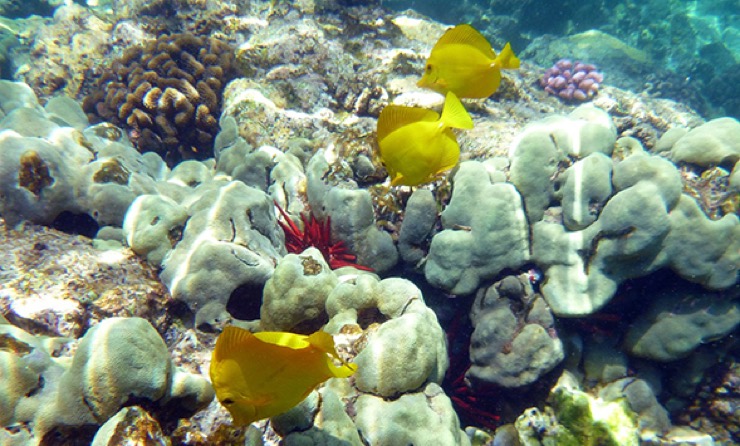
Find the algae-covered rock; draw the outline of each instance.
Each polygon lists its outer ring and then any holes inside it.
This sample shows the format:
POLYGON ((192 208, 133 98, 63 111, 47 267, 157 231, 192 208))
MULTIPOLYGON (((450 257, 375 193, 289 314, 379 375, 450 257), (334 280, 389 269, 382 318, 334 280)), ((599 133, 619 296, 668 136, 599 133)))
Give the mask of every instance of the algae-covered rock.
POLYGON ((703 290, 690 289, 680 295, 673 291, 668 291, 653 297, 650 305, 646 311, 640 314, 627 331, 624 343, 627 351, 636 356, 644 357, 659 361, 671 361, 685 357, 701 344, 720 338, 736 330, 740 322, 740 301, 736 294, 734 298, 703 290))
POLYGON ((583 158, 593 153, 611 154, 616 137, 616 128, 609 117, 605 112, 590 105, 582 105, 566 116, 555 115, 529 124, 517 138, 510 152, 511 162, 510 179, 524 199, 527 216, 531 224, 538 221, 543 217, 545 210, 555 197, 556 184, 553 180, 564 162, 570 157, 577 159, 583 158))
POLYGON ((163 432, 158 422, 154 419, 142 408, 138 406, 131 406, 122 409, 101 426, 93 439, 91 446, 113 446, 120 445, 124 439, 130 440, 136 438, 144 438, 156 444, 167 444, 169 441, 163 432))
POLYGON ((541 296, 535 295, 526 279, 508 276, 479 294, 472 307, 470 316, 473 327, 470 344, 470 354, 471 366, 466 375, 471 381, 489 383, 505 387, 521 387, 534 382, 561 362, 564 358, 563 345, 554 328, 554 319, 541 296))
POLYGON ((490 279, 506 268, 518 268, 529 259, 529 234, 526 217, 522 208, 521 197, 515 188, 506 183, 492 183, 484 166, 480 162, 469 161, 461 164, 453 180, 453 190, 450 203, 441 214, 443 230, 433 237, 424 270, 425 276, 430 283, 454 294, 469 294, 475 291, 482 280, 490 279))
POLYGON ((355 403, 357 414, 355 421, 358 430, 365 443, 371 445, 385 445, 430 444, 466 446, 470 444, 468 437, 460 428, 459 422, 449 399, 438 385, 430 384, 421 392, 403 395, 396 400, 388 400, 369 394, 360 395, 355 403))
POLYGON ((31 425, 36 442, 55 429, 75 429, 103 424, 131 400, 146 401, 156 407, 193 414, 207 406, 214 399, 214 392, 207 380, 201 376, 188 373, 174 365, 164 341, 149 322, 140 318, 109 318, 92 327, 81 339, 72 358, 59 357, 60 347, 72 340, 36 337, 8 324, 0 324, 0 335, 6 346, 14 347, 0 353, 4 370, 14 370, 14 366, 21 366, 17 373, 4 375, 0 389, 0 399, 3 403, 2 426, 31 425))
POLYGON ((260 322, 263 329, 273 331, 290 331, 303 322, 326 320, 326 300, 332 290, 337 286, 338 280, 321 253, 315 248, 310 248, 299 254, 289 254, 279 261, 272 276, 267 281, 264 288, 260 322))
POLYGON ((528 409, 517 420, 515 424, 523 444, 527 446, 553 445, 578 446, 638 446, 640 440, 634 414, 625 401, 620 399, 609 401, 594 397, 580 390, 573 376, 566 371, 551 391, 548 401, 549 406, 543 412, 536 408, 528 409))
POLYGON ((676 141, 670 149, 671 160, 697 164, 703 166, 726 164, 730 167, 740 159, 740 122, 732 118, 727 117, 715 119, 693 129, 676 141))
MULTIPOLYGON (((237 182, 208 182, 198 188, 195 200, 188 207, 189 218, 181 240, 166 259, 161 277, 175 298, 184 301, 195 313, 208 304, 216 304, 225 307, 233 292, 241 287, 256 289, 261 289, 272 273, 282 250, 282 232, 277 224, 272 200, 264 192, 237 182)), ((249 293, 238 296, 243 299, 260 299, 259 295, 249 293)))
POLYGON ((548 445, 598 446, 603 445, 623 446, 627 445, 650 444, 661 441, 672 428, 666 409, 661 406, 656 397, 654 392, 647 382, 637 377, 626 377, 592 389, 587 392, 581 389, 575 375, 566 371, 561 376, 557 383, 552 389, 543 410, 535 408, 527 409, 517 420, 515 425, 523 445, 541 446, 548 445))
POLYGON ((672 427, 667 411, 659 402, 651 386, 643 379, 630 377, 616 380, 603 387, 599 392, 599 398, 607 402, 625 402, 633 413, 641 441, 654 441, 664 435, 672 427))
POLYGON ((429 382, 441 383, 447 368, 448 362, 445 336, 433 311, 425 305, 420 290, 407 280, 395 278, 379 281, 371 275, 362 274, 351 280, 342 280, 327 298, 327 311, 331 319, 327 327, 327 331, 335 331, 345 325, 360 325, 365 314, 378 314, 379 326, 369 330, 365 347, 355 358, 358 370, 354 377, 358 390, 389 397, 418 390, 429 382))
MULTIPOLYGON (((740 223, 736 215, 725 215, 721 220, 713 221, 703 214, 694 200, 682 193, 681 177, 675 166, 663 158, 647 154, 635 139, 623 138, 616 142, 625 159, 613 165, 611 181, 614 192, 603 204, 597 201, 587 210, 595 212, 596 220, 579 230, 568 230, 567 226, 578 227, 580 219, 573 219, 571 209, 585 209, 563 199, 565 226, 552 219, 537 222, 532 226, 533 240, 533 260, 543 267, 546 279, 542 286, 542 294, 557 315, 585 315, 596 311, 609 301, 622 281, 646 275, 663 267, 669 267, 688 280, 716 289, 732 286, 736 282, 740 260, 740 223)), ((566 170, 566 185, 578 177, 577 164, 566 170)), ((572 188, 567 186, 563 197, 571 196, 572 188)), ((589 186, 583 184, 581 193, 589 186)))
POLYGON ((632 414, 624 402, 602 402, 581 391, 559 387, 551 393, 550 400, 555 414, 560 424, 568 430, 578 440, 577 444, 587 446, 591 445, 608 446, 638 446, 639 438, 632 414))
POLYGON ((320 220, 331 219, 331 236, 333 241, 343 241, 352 253, 357 256, 357 263, 371 268, 379 273, 390 270, 398 262, 398 252, 390 235, 376 226, 372 198, 366 189, 357 189, 353 181, 341 181, 332 177, 331 168, 324 152, 320 150, 310 159, 306 168, 308 198, 312 214, 320 220))

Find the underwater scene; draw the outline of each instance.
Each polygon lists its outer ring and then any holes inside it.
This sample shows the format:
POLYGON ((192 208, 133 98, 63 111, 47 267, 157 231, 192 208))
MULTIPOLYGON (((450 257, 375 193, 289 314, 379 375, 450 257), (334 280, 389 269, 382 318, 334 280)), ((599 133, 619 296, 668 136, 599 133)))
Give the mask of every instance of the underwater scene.
POLYGON ((0 446, 130 445, 361 446, 703 446, 740 444, 740 2, 736 0, 458 0, 0 0, 0 446))

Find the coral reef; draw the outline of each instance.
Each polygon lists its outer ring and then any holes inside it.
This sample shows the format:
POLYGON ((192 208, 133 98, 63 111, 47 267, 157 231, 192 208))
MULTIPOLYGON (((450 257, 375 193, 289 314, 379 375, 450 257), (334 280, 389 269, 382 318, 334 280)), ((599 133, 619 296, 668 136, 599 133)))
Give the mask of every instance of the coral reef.
MULTIPOLYGON (((194 119, 173 96, 202 92, 186 77, 200 70, 193 60, 210 49, 210 39, 175 55, 172 51, 181 35, 150 43, 159 55, 146 56, 142 47, 117 68, 145 81, 123 95, 122 108, 107 111, 114 122, 90 126, 87 115, 71 98, 55 97, 41 106, 31 87, 0 81, 0 214, 14 229, 0 228, 0 311, 11 325, 0 355, 13 361, 14 378, 3 382, 0 398, 19 410, 0 414, 0 436, 45 434, 115 445, 122 437, 145 437, 175 444, 363 444, 496 442, 550 444, 557 433, 574 444, 676 441, 712 444, 706 435, 672 426, 659 397, 674 414, 691 405, 699 382, 711 380, 716 363, 735 354, 729 333, 737 330, 738 216, 737 122, 727 118, 707 123, 683 105, 621 90, 619 85, 639 85, 653 66, 648 56, 604 33, 588 32, 542 43, 491 99, 467 104, 476 127, 460 137, 463 161, 446 180, 413 190, 389 187, 374 155, 376 116, 385 104, 440 107, 441 97, 415 88, 425 56, 445 27, 410 12, 397 14, 344 1, 252 2, 238 6, 211 2, 112 2, 120 11, 94 8, 99 17, 147 15, 144 25, 122 19, 90 58, 149 37, 142 31, 185 30, 240 42, 237 63, 250 74, 225 86, 219 124, 210 134, 213 152, 165 154, 173 168, 157 153, 138 153, 128 138, 142 146, 146 103, 157 105, 149 117, 155 125, 161 98, 184 109, 165 118, 194 119), (246 429, 232 427, 228 413, 216 404, 185 420, 207 402, 210 388, 202 378, 216 334, 226 323, 254 330, 327 331, 334 336, 340 355, 359 366, 352 379, 326 382, 290 412, 246 429), (571 55, 609 68, 609 82, 585 107, 559 100, 540 89, 538 74, 563 47, 571 55), (22 424, 26 400, 43 401, 64 375, 63 401, 74 400, 64 421, 22 424), (93 242, 39 228, 32 222, 54 225, 72 215, 87 217, 97 234, 93 242), (306 234, 323 246, 344 247, 384 277, 341 263, 303 242, 306 234), (178 84, 158 87, 133 65, 164 63, 178 84), (93 367, 105 371, 112 391, 85 385, 93 367), (544 395, 563 368, 582 378, 564 378, 547 402, 544 395), (126 373, 127 360, 141 362, 152 374, 126 373), (107 349, 121 369, 108 365, 100 350, 107 349), (200 6, 202 21, 183 23, 200 6), (541 407, 512 424, 524 407, 541 407), (82 341, 47 339, 42 336, 83 337, 82 341), (50 343, 63 343, 64 349, 41 351, 50 343), (140 263, 122 243, 150 264, 140 263), (634 290, 653 281, 656 288, 634 290), (623 72, 611 71, 617 59, 623 72)), ((84 15, 67 4, 53 23, 69 23, 71 33, 85 26, 84 15)), ((731 399, 717 400, 711 409, 720 420, 732 420, 731 399)), ((51 51, 49 64, 57 62, 66 37, 51 51)), ((734 389, 731 374, 721 389, 734 389)), ((510 2, 509 18, 521 12, 510 2)), ((704 430, 686 417, 680 422, 704 430)))
POLYGON ((58 435, 56 431, 61 429, 103 424, 131 399, 137 399, 158 404, 162 409, 169 405, 193 414, 206 406, 213 400, 214 392, 203 377, 188 373, 174 366, 164 341, 150 323, 140 318, 109 318, 90 329, 81 339, 73 356, 67 362, 60 359, 59 351, 69 339, 35 337, 5 322, 0 324, 0 331, 5 339, 13 340, 14 349, 2 352, 3 370, 10 370, 14 379, 4 381, 1 393, 8 409, 0 421, 3 426, 15 425, 21 427, 12 433, 6 430, 0 431, 0 440, 14 442, 19 445, 23 441, 43 442, 58 435))
POLYGON ((703 166, 722 165, 730 167, 740 160, 740 123, 735 119, 727 117, 712 120, 689 131, 671 144, 665 141, 663 149, 670 150, 670 158, 674 161, 691 163, 703 166))
POLYGON ((701 345, 722 337, 736 330, 740 323, 740 301, 721 294, 708 291, 696 290, 691 291, 687 290, 682 295, 680 300, 676 299, 676 293, 666 292, 655 295, 651 306, 632 323, 625 336, 624 343, 625 350, 633 356, 644 357, 663 362, 675 361, 688 355, 701 345))
POLYGON ((453 188, 451 200, 440 216, 443 229, 432 238, 424 270, 425 278, 433 285, 448 290, 455 294, 469 294, 475 291, 482 280, 490 279, 506 268, 518 268, 529 260, 529 240, 527 224, 520 193, 509 183, 492 182, 483 164, 476 161, 468 161, 461 164, 453 179, 453 188))
POLYGON ((615 294, 617 284, 629 278, 643 276, 666 265, 685 278, 715 289, 729 287, 737 281, 736 243, 720 244, 720 240, 738 240, 737 233, 740 229, 736 215, 726 215, 718 221, 708 220, 693 199, 683 194, 680 175, 675 166, 663 158, 646 153, 636 139, 620 138, 612 155, 611 186, 592 177, 602 171, 600 178, 607 178, 610 170, 608 159, 601 154, 611 154, 614 129, 608 117, 596 109, 582 106, 571 114, 580 118, 570 132, 564 129, 569 125, 554 116, 527 127, 512 151, 511 180, 523 195, 526 211, 533 229, 532 260, 542 267, 547 278, 541 291, 557 315, 582 315, 597 311, 615 294), (554 199, 562 204, 557 213, 546 212, 554 199))
POLYGON ((540 85, 549 93, 568 101, 581 102, 588 100, 598 93, 599 87, 603 80, 603 74, 597 71, 594 65, 578 61, 574 62, 568 59, 560 59, 551 68, 547 69, 540 80, 540 85))
POLYGON ((564 358, 563 346, 554 327, 555 321, 541 296, 535 295, 528 280, 520 277, 508 276, 484 291, 480 291, 473 305, 470 315, 473 331, 470 342, 470 354, 471 366, 466 375, 473 383, 486 383, 512 388, 525 386, 533 383, 560 363, 564 358))
POLYGON ((4 198, 0 203, 0 212, 11 227, 25 220, 42 224, 52 224, 64 214, 87 214, 98 226, 112 225, 120 228, 127 209, 137 195, 155 191, 154 181, 161 178, 162 161, 152 157, 139 155, 128 143, 119 130, 109 124, 89 127, 80 106, 72 101, 57 100, 48 102, 46 108, 41 108, 31 89, 25 84, 0 81, 0 101, 5 114, 0 124, 4 136, 0 140, 0 189, 4 198))
POLYGON ((452 444, 468 444, 467 438, 462 431, 449 399, 439 386, 448 365, 445 337, 433 311, 426 306, 420 290, 407 280, 398 278, 379 280, 374 274, 348 269, 331 270, 319 251, 311 248, 298 255, 290 254, 281 259, 266 287, 260 322, 264 329, 309 331, 327 321, 324 330, 337 334, 337 348, 340 353, 349 352, 358 368, 351 386, 347 380, 331 382, 318 391, 322 394, 321 400, 310 398, 274 422, 287 442, 306 436, 321 438, 334 432, 352 444, 360 444, 357 434, 371 444, 394 444, 433 438, 452 444), (376 423, 380 412, 391 416, 387 423, 376 423), (351 402, 347 407, 339 406, 337 398, 351 402))
POLYGON ((713 444, 710 437, 687 428, 672 428, 665 411, 658 403, 649 385, 643 380, 632 378, 624 378, 588 392, 582 390, 575 376, 569 372, 564 372, 549 394, 547 406, 542 410, 535 408, 527 409, 514 423, 522 445, 535 446, 552 444, 565 445, 605 445, 624 446, 659 441, 663 444, 676 444, 669 441, 691 441, 683 444, 713 444))
POLYGON ((170 166, 184 159, 204 159, 212 156, 214 139, 219 129, 218 118, 220 114, 222 90, 233 74, 232 50, 229 45, 213 37, 205 38, 190 34, 173 34, 161 37, 144 45, 128 49, 121 58, 114 61, 98 80, 96 87, 84 100, 83 105, 91 120, 101 119, 127 129, 131 140, 141 152, 154 151, 163 157, 170 166))

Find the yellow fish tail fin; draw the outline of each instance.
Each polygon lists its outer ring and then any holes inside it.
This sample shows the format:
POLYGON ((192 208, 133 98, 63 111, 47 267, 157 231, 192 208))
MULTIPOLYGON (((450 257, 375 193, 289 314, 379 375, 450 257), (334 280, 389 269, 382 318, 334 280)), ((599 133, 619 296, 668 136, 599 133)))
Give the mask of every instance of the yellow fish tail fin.
POLYGON ((473 128, 473 121, 461 102, 453 92, 448 92, 446 98, 441 117, 442 123, 447 127, 463 129, 469 129, 473 128))
POLYGON ((326 358, 329 370, 334 377, 345 378, 354 374, 357 369, 357 365, 348 363, 341 358, 336 351, 333 337, 329 334, 320 330, 308 336, 308 340, 312 346, 341 361, 343 365, 340 367, 335 366, 330 358, 326 358))
POLYGON ((520 66, 520 61, 515 55, 511 47, 510 43, 507 42, 505 46, 501 52, 496 59, 495 64, 499 67, 503 69, 518 69, 520 66))
POLYGON ((458 164, 460 156, 460 148, 456 140, 454 133, 448 128, 444 133, 444 138, 442 146, 444 148, 439 163, 440 167, 436 173, 437 174, 450 170, 458 164))
POLYGON ((311 345, 320 350, 335 357, 338 357, 332 335, 320 330, 308 336, 308 341, 311 345))

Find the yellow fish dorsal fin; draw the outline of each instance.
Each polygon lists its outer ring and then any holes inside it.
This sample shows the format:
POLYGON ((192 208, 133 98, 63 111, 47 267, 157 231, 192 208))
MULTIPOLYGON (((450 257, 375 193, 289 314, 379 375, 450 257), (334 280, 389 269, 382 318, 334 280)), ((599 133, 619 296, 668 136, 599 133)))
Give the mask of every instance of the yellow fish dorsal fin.
POLYGON ((409 107, 394 105, 388 105, 382 110, 378 119, 377 130, 377 140, 381 141, 392 132, 409 124, 422 121, 435 121, 439 119, 439 114, 431 110, 415 107, 409 107))
POLYGON ((216 362, 230 357, 236 352, 240 351, 244 346, 248 345, 253 335, 252 333, 247 330, 232 326, 226 326, 221 334, 217 339, 213 355, 216 362))
POLYGON ((435 45, 431 52, 440 47, 451 44, 458 44, 469 45, 475 48, 490 59, 495 59, 496 55, 487 39, 478 31, 470 25, 466 24, 460 24, 447 30, 435 45))
POLYGON ((316 348, 337 359, 342 362, 343 366, 341 367, 337 367, 332 363, 330 358, 327 357, 327 364, 334 377, 344 378, 351 376, 357 369, 357 365, 348 363, 341 358, 336 351, 333 337, 329 334, 321 330, 314 333, 308 337, 308 341, 316 348))
POLYGON ((261 332, 253 334, 256 338, 263 342, 296 350, 303 349, 309 347, 310 343, 307 336, 292 333, 282 332, 261 332))
POLYGON ((449 127, 463 129, 469 129, 473 128, 473 121, 461 102, 455 94, 451 91, 446 94, 446 98, 442 113, 441 120, 446 127, 449 127))
POLYGON ((520 61, 515 55, 513 51, 509 42, 507 42, 505 46, 497 57, 495 62, 497 66, 503 69, 518 69, 520 65, 520 61))

